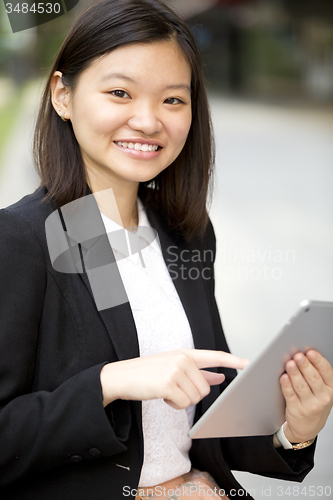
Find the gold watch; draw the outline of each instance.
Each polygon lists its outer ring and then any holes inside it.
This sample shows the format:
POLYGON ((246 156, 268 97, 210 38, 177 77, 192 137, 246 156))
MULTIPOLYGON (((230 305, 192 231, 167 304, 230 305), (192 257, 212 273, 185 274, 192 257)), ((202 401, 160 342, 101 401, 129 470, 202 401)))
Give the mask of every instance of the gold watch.
POLYGON ((299 450, 307 447, 311 445, 315 440, 315 438, 312 439, 301 443, 299 443, 295 444, 291 443, 294 450, 299 450))

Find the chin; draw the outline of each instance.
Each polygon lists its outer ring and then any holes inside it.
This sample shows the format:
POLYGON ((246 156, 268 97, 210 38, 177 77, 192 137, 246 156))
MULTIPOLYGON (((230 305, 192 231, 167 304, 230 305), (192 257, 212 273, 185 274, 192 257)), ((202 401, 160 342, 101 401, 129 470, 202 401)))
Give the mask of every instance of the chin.
POLYGON ((145 182, 150 181, 156 177, 160 172, 164 170, 165 169, 160 169, 152 171, 150 170, 152 169, 147 169, 146 171, 138 172, 137 168, 135 174, 132 175, 134 176, 129 176, 128 179, 133 181, 136 182, 145 182))

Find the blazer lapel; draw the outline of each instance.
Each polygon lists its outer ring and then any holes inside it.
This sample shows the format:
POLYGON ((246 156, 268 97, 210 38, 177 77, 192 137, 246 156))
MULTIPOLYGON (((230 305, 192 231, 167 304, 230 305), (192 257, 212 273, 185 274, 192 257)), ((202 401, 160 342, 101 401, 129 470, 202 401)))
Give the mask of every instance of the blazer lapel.
MULTIPOLYGON (((140 357, 137 332, 132 311, 128 300, 127 302, 111 308, 98 311, 96 311, 101 317, 119 360, 129 359, 133 357, 140 357)), ((86 272, 79 275, 85 286, 94 300, 94 297, 88 277, 86 272)))
POLYGON ((69 211, 69 217, 66 213, 68 206, 61 207, 61 211, 66 230, 72 245, 79 245, 80 251, 74 254, 81 256, 76 264, 76 268, 79 276, 95 302, 97 311, 104 323, 119 360, 123 360, 139 356, 139 348, 137 332, 132 312, 111 245, 106 232, 98 206, 88 187, 86 198, 75 211, 69 211), (106 305, 111 303, 112 293, 116 298, 116 305, 103 309, 106 305), (103 304, 104 294, 110 293, 110 298, 103 304), (91 239, 85 241, 86 235, 91 239), (93 275, 97 270, 98 274, 93 275))

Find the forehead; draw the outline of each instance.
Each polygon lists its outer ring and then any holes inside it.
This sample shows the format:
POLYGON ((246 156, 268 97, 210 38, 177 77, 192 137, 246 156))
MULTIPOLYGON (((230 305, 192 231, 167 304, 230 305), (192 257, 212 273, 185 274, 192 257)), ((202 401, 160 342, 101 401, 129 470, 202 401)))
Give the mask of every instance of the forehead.
POLYGON ((85 84, 89 82, 94 85, 106 85, 120 79, 114 75, 125 75, 138 85, 161 87, 183 84, 190 86, 191 80, 191 68, 185 56, 177 42, 173 41, 160 41, 151 43, 136 43, 123 46, 103 55, 95 60, 81 75, 80 80, 84 80, 85 84))

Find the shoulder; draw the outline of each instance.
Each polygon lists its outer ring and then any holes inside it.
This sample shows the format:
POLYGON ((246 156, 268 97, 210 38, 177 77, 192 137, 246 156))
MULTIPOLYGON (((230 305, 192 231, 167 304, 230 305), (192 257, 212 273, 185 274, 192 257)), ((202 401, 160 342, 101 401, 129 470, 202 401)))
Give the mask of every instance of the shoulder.
POLYGON ((0 232, 1 236, 0 243, 0 250, 1 254, 8 253, 14 249, 19 250, 24 248, 26 252, 34 250, 45 241, 45 221, 49 214, 53 212, 54 208, 50 202, 43 201, 46 191, 45 187, 40 187, 35 192, 24 197, 17 202, 7 207, 0 210, 0 232))
POLYGON ((50 202, 43 200, 47 192, 45 187, 41 186, 32 193, 25 196, 15 203, 7 207, 0 210, 1 217, 11 217, 15 218, 20 219, 20 218, 28 220, 37 216, 38 219, 44 215, 46 216, 54 210, 54 209, 50 202))

